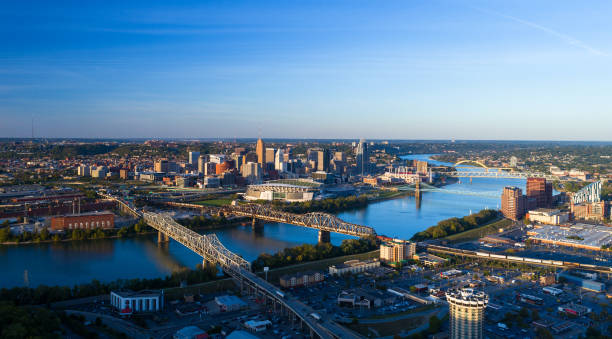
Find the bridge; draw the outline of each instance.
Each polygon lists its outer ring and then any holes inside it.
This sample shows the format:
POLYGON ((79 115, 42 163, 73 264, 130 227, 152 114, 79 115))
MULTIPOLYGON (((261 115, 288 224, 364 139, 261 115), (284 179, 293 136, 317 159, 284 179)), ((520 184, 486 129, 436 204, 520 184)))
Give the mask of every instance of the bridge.
POLYGON ((171 202, 167 202, 166 204, 173 207, 197 209, 210 214, 225 215, 232 215, 252 218, 254 228, 261 227, 257 220, 290 224, 294 225, 319 230, 319 242, 330 242, 330 232, 337 233, 359 237, 376 236, 375 230, 371 227, 346 222, 331 214, 320 212, 314 212, 303 214, 298 214, 287 212, 277 210, 271 207, 260 204, 233 204, 229 206, 219 207, 185 203, 171 202))
POLYGON ((107 194, 101 193, 101 195, 119 202, 120 208, 124 208, 135 215, 141 216, 148 225, 164 235, 166 239, 171 238, 203 257, 203 263, 219 265, 224 272, 237 282, 241 290, 261 298, 276 311, 291 318, 292 322, 298 321, 301 326, 306 326, 310 331, 310 336, 324 339, 343 338, 360 338, 356 334, 327 318, 317 320, 310 315, 315 311, 295 298, 287 295, 274 286, 258 276, 251 271, 251 264, 240 256, 227 249, 219 240, 215 234, 201 235, 179 224, 170 215, 144 211, 142 212, 135 208, 129 203, 120 198, 107 194))
POLYGON ((550 181, 563 180, 555 176, 547 174, 536 172, 518 172, 514 171, 494 170, 489 169, 488 171, 470 170, 461 171, 441 172, 433 172, 441 175, 449 177, 464 178, 485 178, 516 179, 539 178, 544 178, 550 181))
POLYGON ((407 185, 397 186, 396 189, 400 191, 412 191, 420 193, 425 192, 437 192, 441 193, 462 195, 475 196, 485 197, 490 198, 494 198, 496 199, 500 197, 500 194, 493 192, 476 192, 465 190, 460 190, 440 188, 435 186, 429 185, 425 183, 420 183, 420 187, 417 188, 416 185, 407 185))

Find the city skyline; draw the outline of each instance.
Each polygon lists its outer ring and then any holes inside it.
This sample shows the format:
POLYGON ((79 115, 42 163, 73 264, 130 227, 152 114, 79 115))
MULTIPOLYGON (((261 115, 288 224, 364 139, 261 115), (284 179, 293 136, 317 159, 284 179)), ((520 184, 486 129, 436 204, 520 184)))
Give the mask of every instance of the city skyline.
POLYGON ((29 137, 34 118, 34 137, 101 138, 231 138, 235 137, 296 138, 471 140, 610 140, 606 127, 612 122, 609 104, 605 99, 610 89, 610 39, 605 33, 612 28, 607 16, 612 4, 595 1, 588 7, 570 2, 515 2, 508 4, 481 2, 389 2, 385 3, 353 2, 290 4, 267 2, 232 4, 185 2, 172 6, 148 3, 113 4, 95 3, 77 7, 68 2, 12 3, 1 10, 0 31, 7 43, 0 55, 3 65, 0 71, 0 134, 4 137, 29 137))

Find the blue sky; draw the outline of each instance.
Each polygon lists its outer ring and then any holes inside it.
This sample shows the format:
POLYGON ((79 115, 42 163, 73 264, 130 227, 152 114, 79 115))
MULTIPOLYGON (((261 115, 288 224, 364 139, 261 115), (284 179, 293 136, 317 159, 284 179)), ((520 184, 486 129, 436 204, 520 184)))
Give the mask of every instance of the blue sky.
POLYGON ((524 139, 611 140, 612 112, 612 1, 503 1, 258 1, 74 1, 5 1, 0 10, 0 137, 30 137, 30 119, 34 119, 36 137, 240 137, 441 139, 524 139))

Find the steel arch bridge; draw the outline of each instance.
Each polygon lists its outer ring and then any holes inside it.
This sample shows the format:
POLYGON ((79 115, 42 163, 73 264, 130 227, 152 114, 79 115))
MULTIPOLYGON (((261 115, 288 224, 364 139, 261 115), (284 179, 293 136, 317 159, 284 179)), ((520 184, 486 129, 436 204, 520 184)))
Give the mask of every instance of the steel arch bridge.
POLYGON ((274 306, 278 305, 287 310, 287 314, 291 314, 294 319, 298 319, 310 329, 310 336, 324 339, 341 338, 360 338, 355 333, 340 326, 329 318, 317 321, 309 315, 315 311, 296 299, 285 295, 277 288, 252 272, 250 263, 240 256, 227 249, 219 240, 215 234, 201 235, 179 224, 170 215, 144 211, 142 212, 120 198, 107 194, 102 195, 108 198, 117 201, 121 208, 127 208, 137 216, 142 217, 149 226, 168 236, 203 257, 205 261, 218 264, 227 274, 240 284, 241 291, 245 286, 249 290, 272 301, 274 306))
POLYGON ((477 160, 469 160, 465 159, 467 160, 462 160, 454 164, 453 167, 455 167, 462 164, 476 164, 487 170, 490 168, 483 163, 477 160))
POLYGON ((360 237, 372 236, 376 236, 375 230, 371 227, 346 222, 339 218, 331 214, 320 212, 313 212, 305 214, 298 214, 280 211, 268 206, 257 204, 239 204, 230 206, 218 207, 204 206, 195 204, 168 202, 167 204, 171 206, 204 210, 210 213, 217 214, 227 214, 274 222, 290 224, 315 229, 326 232, 331 232, 360 237))

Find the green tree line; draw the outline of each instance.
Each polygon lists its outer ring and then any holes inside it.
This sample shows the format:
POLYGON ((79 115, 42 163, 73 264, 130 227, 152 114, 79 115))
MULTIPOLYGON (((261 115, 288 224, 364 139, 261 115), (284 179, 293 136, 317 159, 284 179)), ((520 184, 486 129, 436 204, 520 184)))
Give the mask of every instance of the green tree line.
POLYGON ((137 291, 147 289, 159 289, 179 286, 182 281, 187 282, 187 284, 193 284, 205 282, 213 280, 217 278, 217 271, 216 267, 203 267, 199 264, 195 270, 187 269, 187 268, 174 272, 164 278, 142 279, 121 279, 106 283, 101 282, 97 280, 93 280, 89 283, 80 284, 72 287, 66 286, 51 286, 41 285, 35 288, 23 287, 4 288, 0 289, 0 302, 10 302, 16 305, 43 305, 55 302, 73 299, 107 294, 114 290, 127 289, 137 291))
POLYGON ((257 259, 253 261, 252 266, 254 270, 260 270, 264 267, 276 268, 305 262, 318 260, 347 255, 362 253, 377 249, 377 242, 375 237, 368 237, 357 239, 347 239, 343 240, 340 246, 335 246, 329 243, 321 243, 316 245, 306 244, 291 248, 287 248, 274 254, 263 253, 257 259))
POLYGON ((420 241, 430 239, 436 239, 445 237, 454 234, 459 233, 479 227, 489 223, 499 217, 499 212, 488 209, 484 209, 477 213, 460 218, 452 218, 440 221, 434 226, 429 227, 425 230, 414 235, 411 240, 416 241, 420 241))

